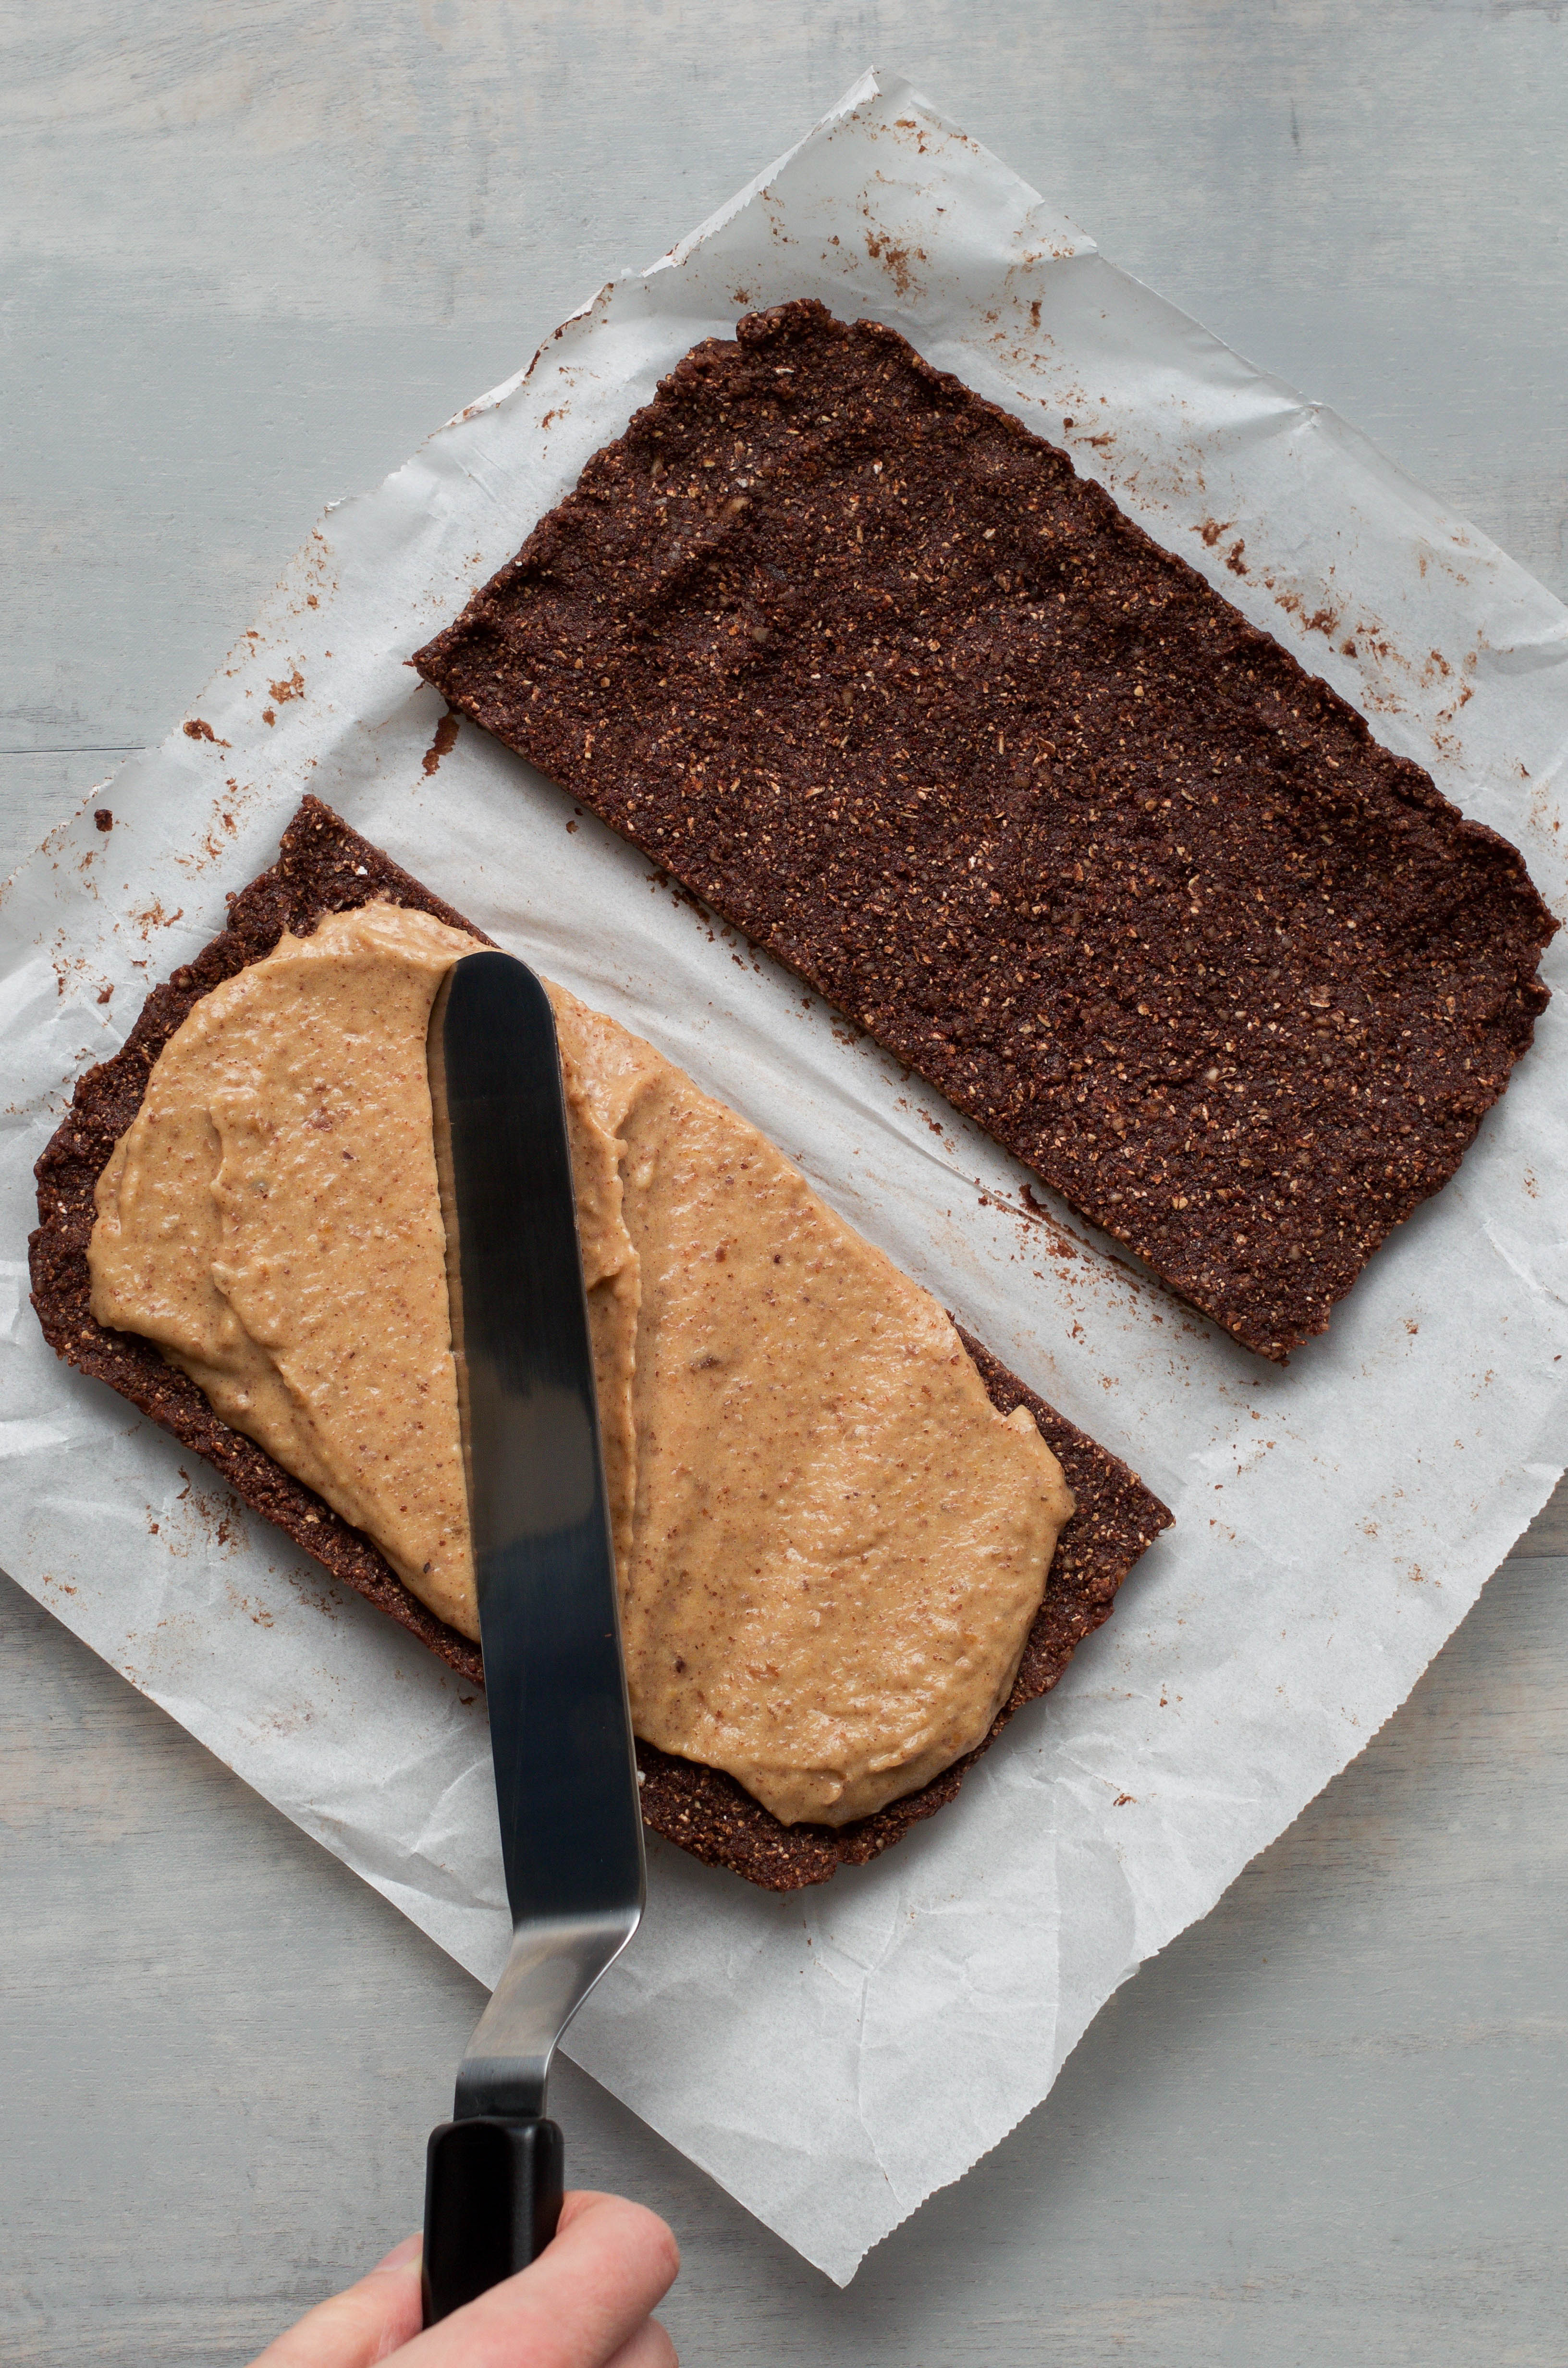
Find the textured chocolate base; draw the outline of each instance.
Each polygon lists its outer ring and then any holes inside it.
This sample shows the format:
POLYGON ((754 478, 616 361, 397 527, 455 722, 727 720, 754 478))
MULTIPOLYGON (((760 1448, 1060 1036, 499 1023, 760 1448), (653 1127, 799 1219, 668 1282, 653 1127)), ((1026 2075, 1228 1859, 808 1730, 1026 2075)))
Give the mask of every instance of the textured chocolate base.
POLYGON ((1377 746, 1359 715, 1075 473, 1068 459, 871 321, 846 326, 806 301, 741 321, 735 340, 699 344, 416 666, 457 707, 516 748, 756 942, 767 947, 1239 1340, 1275 1360, 1316 1332, 1386 1234, 1450 1176, 1523 1050, 1547 997, 1535 966, 1555 927, 1513 847, 1460 814, 1420 768, 1377 746))
MULTIPOLYGON (((376 1547, 255 1444, 220 1420, 199 1388, 139 1336, 103 1329, 92 1317, 86 1252, 95 1215, 94 1188, 116 1142, 134 1118, 157 1054, 203 994, 272 950, 285 928, 307 936, 323 916, 381 897, 468 930, 472 926, 314 798, 307 796, 283 837, 278 861, 232 900, 226 931, 151 995, 122 1049, 77 1082, 71 1110, 38 1163, 40 1228, 29 1241, 33 1303, 47 1340, 66 1361, 109 1384, 217 1468, 240 1499, 275 1523, 328 1570, 393 1617, 469 1680, 483 1682, 479 1648, 427 1611, 399 1580, 376 1547)), ((1077 1642, 1108 1614, 1117 1587, 1139 1554, 1172 1517, 1125 1468, 1033 1396, 977 1343, 964 1337, 992 1397, 1003 1411, 1029 1403, 1078 1497, 1078 1511, 1060 1540, 1046 1603, 1033 1626, 1009 1711, 1054 1682, 1077 1642)), ((841 1863, 869 1859, 956 1792, 964 1761, 915 1796, 850 1828, 783 1827, 728 1778, 640 1746, 645 1821, 698 1855, 776 1889, 821 1881, 841 1863)))

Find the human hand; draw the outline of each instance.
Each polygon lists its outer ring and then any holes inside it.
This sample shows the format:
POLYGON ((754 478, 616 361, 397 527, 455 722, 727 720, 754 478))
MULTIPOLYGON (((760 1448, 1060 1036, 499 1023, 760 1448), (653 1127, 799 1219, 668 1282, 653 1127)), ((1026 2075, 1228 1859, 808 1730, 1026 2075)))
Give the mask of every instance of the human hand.
POLYGON ((679 2368, 676 2351, 665 2329, 648 2316, 674 2282, 679 2267, 679 2251, 668 2226, 648 2209, 612 2195, 576 2191, 565 2197, 557 2235, 539 2260, 426 2332, 421 2332, 421 2238, 413 2236, 394 2248, 365 2279, 314 2309, 260 2354, 252 2368, 366 2368, 396 2354, 400 2368, 679 2368))

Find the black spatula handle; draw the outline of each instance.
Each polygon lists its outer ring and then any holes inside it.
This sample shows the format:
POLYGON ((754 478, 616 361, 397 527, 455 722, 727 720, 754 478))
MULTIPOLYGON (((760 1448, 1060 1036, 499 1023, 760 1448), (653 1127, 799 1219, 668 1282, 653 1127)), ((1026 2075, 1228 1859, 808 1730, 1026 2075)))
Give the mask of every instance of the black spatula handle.
POLYGON ((432 2133, 427 2148, 423 2283, 425 2325, 430 2327, 538 2258, 555 2234, 562 2200, 563 2143, 560 2128, 549 2120, 477 2116, 442 2123, 432 2133))

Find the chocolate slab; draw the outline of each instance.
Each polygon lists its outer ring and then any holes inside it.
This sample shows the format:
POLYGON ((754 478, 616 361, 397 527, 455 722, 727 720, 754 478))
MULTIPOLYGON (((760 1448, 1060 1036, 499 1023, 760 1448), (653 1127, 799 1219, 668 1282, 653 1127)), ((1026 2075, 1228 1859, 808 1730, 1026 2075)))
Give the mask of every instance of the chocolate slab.
POLYGON ((767 948, 1239 1341, 1276 1361, 1316 1332, 1388 1232, 1449 1178, 1527 1045, 1547 996, 1535 967, 1556 926, 1512 846, 1459 814, 1419 767, 1378 746, 1359 714, 1137 526, 1054 449, 872 321, 846 325, 804 300, 740 321, 735 338, 697 346, 503 569, 413 662, 449 701, 533 762, 756 942, 767 948))
POLYGON ((379 895, 465 930, 472 926, 312 796, 305 799, 283 836, 278 861, 230 901, 228 928, 193 961, 153 989, 119 1052, 77 1081, 70 1111, 38 1162, 40 1227, 29 1241, 32 1301, 46 1338, 61 1358, 109 1384, 217 1468, 240 1499, 272 1521, 332 1573, 389 1613, 471 1681, 482 1680, 480 1649, 426 1609, 399 1580, 377 1548, 256 1444, 221 1421, 198 1386, 140 1336, 101 1328, 91 1315, 87 1247, 96 1213, 93 1190, 115 1144, 133 1121, 157 1055, 202 995, 274 949, 284 929, 308 936, 324 913, 355 908, 379 895))
MULTIPOLYGON (((94 1188, 116 1142, 134 1118, 157 1054, 203 994, 273 950, 284 929, 307 936, 324 913, 352 909, 379 896, 472 931, 466 920, 313 797, 306 797, 283 837, 278 863, 232 899, 226 930, 152 993, 120 1052, 80 1078, 68 1113, 38 1163, 40 1227, 29 1243, 33 1303, 47 1340, 66 1361, 109 1384, 217 1468, 240 1499, 272 1521, 334 1575, 389 1613, 467 1679, 483 1682, 479 1648, 426 1610, 400 1581, 378 1549, 255 1444, 220 1420, 198 1386, 139 1336, 101 1328, 92 1316, 86 1252, 95 1215, 94 1188)), ((1028 1402, 1077 1494, 1078 1510, 1060 1538, 1045 1604, 1034 1625, 1006 1713, 1055 1682, 1077 1642, 1108 1615, 1120 1579, 1172 1517, 1125 1467, 1053 1412, 965 1334, 990 1395, 1003 1412, 1028 1402)), ((645 1822, 699 1856, 772 1888, 794 1888, 872 1856, 956 1793, 966 1759, 913 1796, 849 1828, 784 1827, 730 1779, 639 1745, 645 1822)))

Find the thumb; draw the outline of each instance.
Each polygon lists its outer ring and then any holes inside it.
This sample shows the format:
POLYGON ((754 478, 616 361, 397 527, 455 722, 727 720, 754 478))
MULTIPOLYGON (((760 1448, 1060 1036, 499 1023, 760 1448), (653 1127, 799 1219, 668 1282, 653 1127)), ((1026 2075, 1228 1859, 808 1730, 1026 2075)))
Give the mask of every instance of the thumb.
POLYGON ((261 2353, 252 2368, 370 2368, 413 2340, 420 2331, 422 2321, 420 2278, 423 2239, 412 2235, 391 2251, 364 2279, 315 2308, 261 2353))

